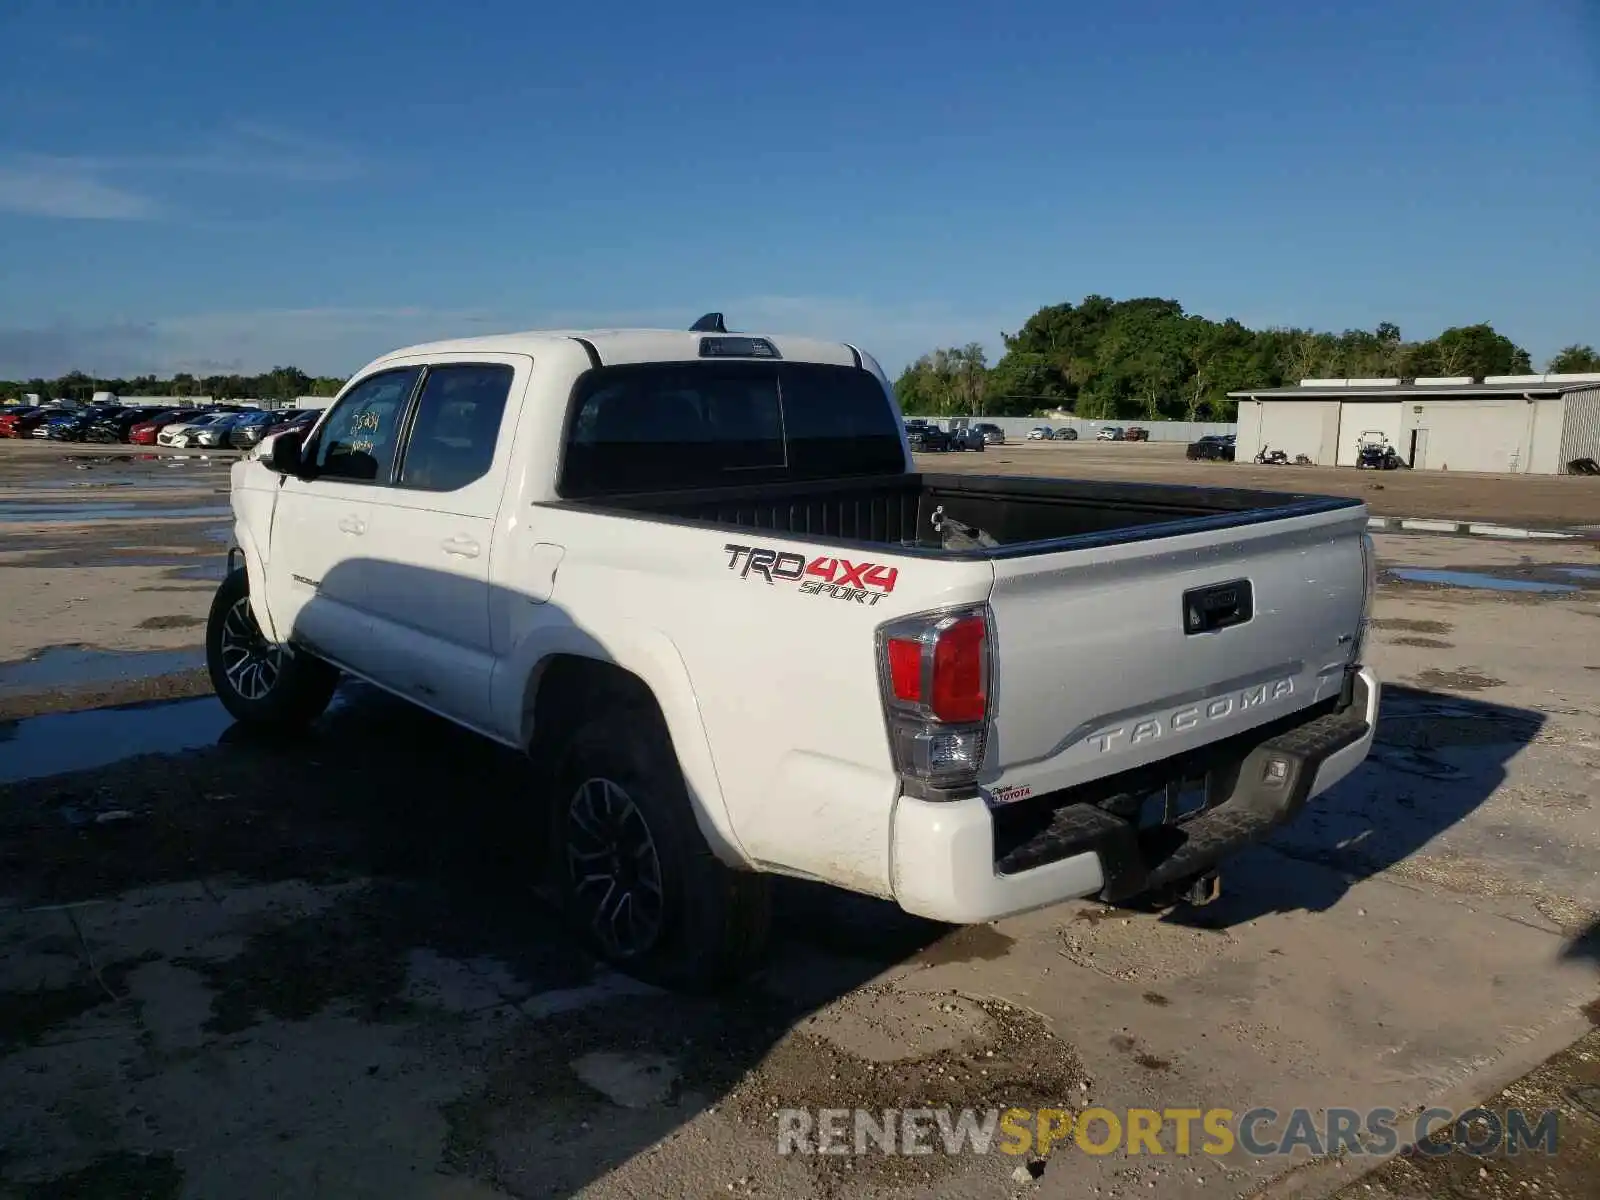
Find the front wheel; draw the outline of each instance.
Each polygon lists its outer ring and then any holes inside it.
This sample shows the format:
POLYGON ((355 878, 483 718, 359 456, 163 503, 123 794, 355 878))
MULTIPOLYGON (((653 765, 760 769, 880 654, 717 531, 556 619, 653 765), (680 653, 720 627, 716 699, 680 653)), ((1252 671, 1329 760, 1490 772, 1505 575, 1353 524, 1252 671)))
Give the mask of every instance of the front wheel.
POLYGON ((260 629, 250 605, 247 572, 242 566, 228 575, 214 597, 207 625, 206 650, 208 673, 219 700, 236 720, 248 724, 286 729, 305 727, 325 712, 340 678, 337 671, 326 663, 288 645, 269 642, 260 629))

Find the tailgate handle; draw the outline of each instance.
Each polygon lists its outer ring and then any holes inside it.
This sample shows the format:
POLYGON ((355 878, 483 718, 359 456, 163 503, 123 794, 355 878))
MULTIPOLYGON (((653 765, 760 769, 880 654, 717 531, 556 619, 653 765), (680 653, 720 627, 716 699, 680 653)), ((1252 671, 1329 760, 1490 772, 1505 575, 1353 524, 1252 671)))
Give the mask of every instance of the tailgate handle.
POLYGON ((1245 579, 1187 591, 1183 594, 1184 630, 1186 635, 1210 632, 1247 622, 1253 615, 1253 590, 1249 580, 1245 579))

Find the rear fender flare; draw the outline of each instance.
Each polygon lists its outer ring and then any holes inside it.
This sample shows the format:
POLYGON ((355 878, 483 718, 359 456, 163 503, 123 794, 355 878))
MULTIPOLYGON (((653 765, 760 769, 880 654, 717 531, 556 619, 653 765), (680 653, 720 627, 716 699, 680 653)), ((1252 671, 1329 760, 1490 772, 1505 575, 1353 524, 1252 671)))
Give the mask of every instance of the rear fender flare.
POLYGON ((594 660, 629 672, 648 688, 662 714, 686 783, 699 829, 718 858, 730 867, 748 869, 753 866, 734 829, 688 670, 674 643, 660 630, 631 623, 600 636, 572 624, 541 631, 536 647, 527 643, 514 655, 504 680, 517 686, 495 689, 504 727, 517 731, 518 744, 528 746, 533 736, 533 702, 546 664, 556 657, 566 655, 594 660))

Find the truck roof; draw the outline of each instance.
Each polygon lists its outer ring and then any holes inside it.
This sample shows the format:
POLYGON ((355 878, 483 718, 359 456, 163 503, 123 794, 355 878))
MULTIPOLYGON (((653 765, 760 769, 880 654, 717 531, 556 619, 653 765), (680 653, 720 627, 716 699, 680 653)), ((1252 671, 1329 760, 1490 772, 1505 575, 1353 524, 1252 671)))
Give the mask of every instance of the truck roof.
POLYGON ((845 343, 785 334, 769 334, 743 331, 720 334, 658 329, 593 329, 589 330, 537 330, 446 340, 409 346, 385 354, 368 366, 374 366, 389 360, 422 355, 486 353, 516 353, 534 355, 556 341, 581 340, 593 347, 602 365, 668 361, 701 361, 701 342, 708 338, 761 338, 773 344, 782 360, 845 366, 877 365, 868 355, 845 343))

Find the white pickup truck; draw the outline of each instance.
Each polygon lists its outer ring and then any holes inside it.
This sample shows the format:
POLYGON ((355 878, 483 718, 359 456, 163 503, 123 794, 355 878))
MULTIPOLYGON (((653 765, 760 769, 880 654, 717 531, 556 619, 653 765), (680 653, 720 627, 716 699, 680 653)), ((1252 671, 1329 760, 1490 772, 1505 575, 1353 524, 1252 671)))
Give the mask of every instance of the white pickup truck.
POLYGON ((909 912, 954 923, 978 923, 1071 898, 1210 893, 1218 860, 1281 823, 1363 761, 1373 740, 1380 685, 1361 659, 1375 570, 1364 505, 1352 499, 1210 488, 918 473, 891 388, 876 361, 853 346, 785 336, 734 336, 706 318, 690 331, 537 332, 421 345, 383 356, 358 372, 310 431, 273 437, 231 470, 236 543, 207 628, 209 669, 220 699, 241 722, 312 722, 347 673, 530 755, 530 797, 550 801, 552 851, 529 868, 553 869, 566 911, 600 956, 639 974, 690 987, 729 978, 759 950, 768 922, 767 875, 780 872, 892 900, 909 912))

